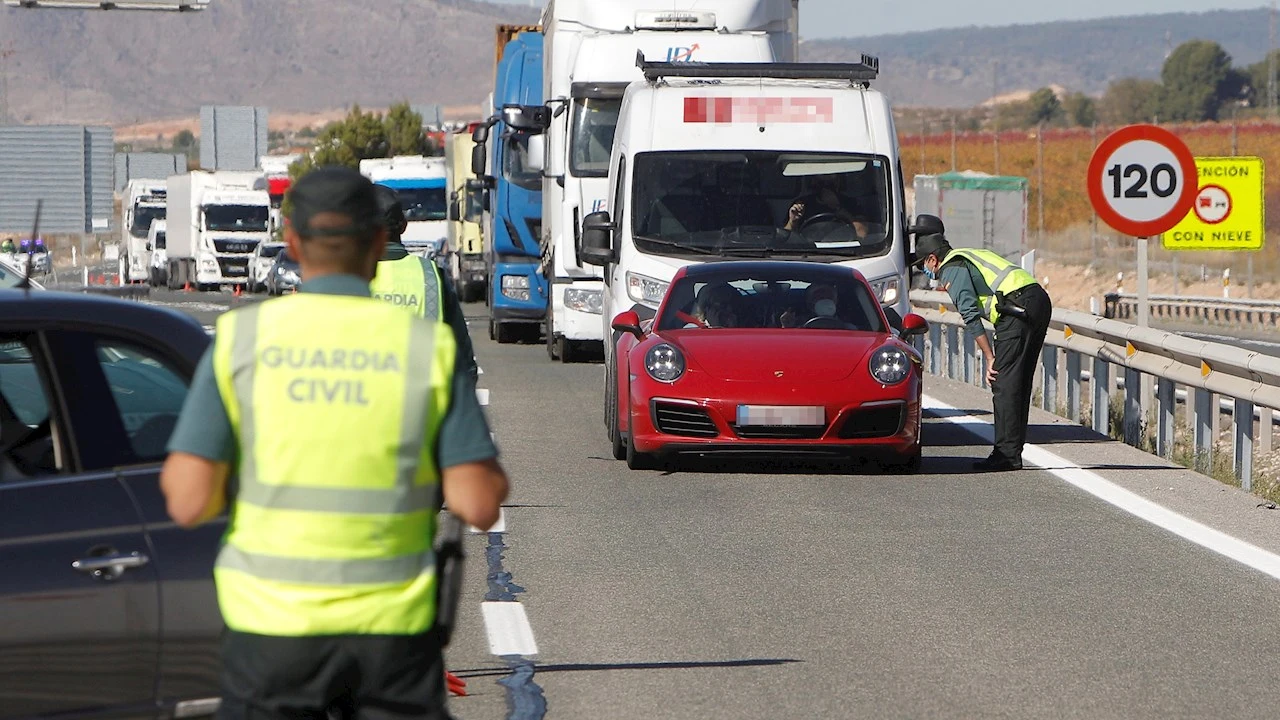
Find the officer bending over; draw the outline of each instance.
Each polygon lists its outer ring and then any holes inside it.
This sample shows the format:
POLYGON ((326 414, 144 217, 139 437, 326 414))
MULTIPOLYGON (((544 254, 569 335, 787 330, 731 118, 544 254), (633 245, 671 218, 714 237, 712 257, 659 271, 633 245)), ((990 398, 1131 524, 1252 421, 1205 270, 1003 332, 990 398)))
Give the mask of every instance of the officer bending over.
POLYGON ((484 530, 495 524, 509 485, 449 326, 423 322, 402 309, 372 298, 369 286, 388 236, 372 184, 353 169, 325 166, 302 177, 291 190, 294 209, 284 237, 305 278, 299 293, 232 310, 218 318, 215 342, 200 363, 171 441, 161 480, 169 514, 182 527, 195 527, 221 514, 230 494, 231 513, 213 574, 224 623, 221 718, 314 717, 445 718, 445 675, 436 620, 434 539, 441 496, 458 519, 484 530), (226 487, 234 466, 234 488, 226 487))
POLYGON ((1027 430, 1035 366, 1044 342, 1052 313, 1052 303, 1047 293, 1027 271, 991 250, 953 249, 946 240, 942 221, 934 215, 920 215, 910 231, 916 234, 916 262, 922 262, 925 274, 940 281, 966 323, 966 333, 973 336, 986 361, 986 377, 993 391, 994 447, 991 456, 974 464, 975 470, 992 471, 1020 469, 1027 430), (983 317, 994 325, 994 347, 987 337, 983 317))
POLYGON ((452 285, 446 281, 438 265, 431 260, 410 254, 400 240, 408 224, 399 195, 394 189, 381 185, 375 185, 380 209, 383 214, 388 232, 388 241, 371 285, 374 297, 407 307, 419 316, 435 321, 442 320, 452 326, 464 367, 474 380, 478 379, 478 368, 462 308, 452 285))

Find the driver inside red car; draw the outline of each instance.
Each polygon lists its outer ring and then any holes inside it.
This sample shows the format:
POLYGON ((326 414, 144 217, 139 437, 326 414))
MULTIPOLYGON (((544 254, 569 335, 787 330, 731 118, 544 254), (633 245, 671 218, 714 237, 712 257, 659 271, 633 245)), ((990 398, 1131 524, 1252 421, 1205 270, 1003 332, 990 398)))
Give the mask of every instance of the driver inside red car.
POLYGON ((689 325, 690 327, 727 328, 741 327, 743 311, 742 305, 743 299, 740 292, 726 282, 706 284, 698 293, 693 305, 692 317, 696 322, 689 325))

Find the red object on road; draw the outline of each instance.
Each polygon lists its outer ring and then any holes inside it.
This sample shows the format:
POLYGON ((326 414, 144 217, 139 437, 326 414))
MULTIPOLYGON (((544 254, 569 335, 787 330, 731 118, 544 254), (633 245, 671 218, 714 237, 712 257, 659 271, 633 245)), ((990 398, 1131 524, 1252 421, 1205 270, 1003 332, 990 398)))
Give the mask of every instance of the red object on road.
POLYGON ((617 344, 608 373, 606 415, 615 456, 634 469, 652 464, 659 457, 676 455, 774 457, 804 455, 858 461, 871 458, 912 472, 919 466, 921 447, 922 356, 903 336, 913 337, 928 330, 924 318, 913 314, 891 324, 865 277, 851 267, 798 261, 744 262, 733 261, 690 265, 676 272, 653 321, 642 323, 634 310, 613 319, 617 344))
POLYGON ((446 671, 446 680, 449 691, 453 694, 459 696, 467 696, 465 681, 450 672, 446 671))

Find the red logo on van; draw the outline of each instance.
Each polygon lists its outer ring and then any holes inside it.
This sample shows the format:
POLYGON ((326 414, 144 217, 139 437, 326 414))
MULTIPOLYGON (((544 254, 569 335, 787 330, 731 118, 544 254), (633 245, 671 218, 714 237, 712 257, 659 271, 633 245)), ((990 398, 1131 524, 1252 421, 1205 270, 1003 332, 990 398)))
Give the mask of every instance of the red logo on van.
POLYGON ((829 124, 834 122, 834 103, 831 97, 821 98, 687 97, 684 104, 684 123, 713 123, 722 124, 745 123, 759 124, 778 123, 802 123, 829 124))

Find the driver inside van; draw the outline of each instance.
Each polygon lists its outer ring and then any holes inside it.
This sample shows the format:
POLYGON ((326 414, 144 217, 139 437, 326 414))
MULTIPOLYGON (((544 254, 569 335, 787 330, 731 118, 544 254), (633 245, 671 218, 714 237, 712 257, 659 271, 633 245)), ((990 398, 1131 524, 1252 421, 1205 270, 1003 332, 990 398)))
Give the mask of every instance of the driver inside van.
POLYGON ((865 236, 868 230, 865 221, 855 204, 841 192, 842 186, 841 177, 836 174, 815 175, 810 182, 810 190, 797 198, 789 208, 788 220, 783 229, 794 232, 819 219, 853 225, 860 236, 865 236))

